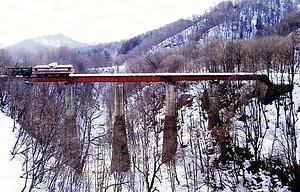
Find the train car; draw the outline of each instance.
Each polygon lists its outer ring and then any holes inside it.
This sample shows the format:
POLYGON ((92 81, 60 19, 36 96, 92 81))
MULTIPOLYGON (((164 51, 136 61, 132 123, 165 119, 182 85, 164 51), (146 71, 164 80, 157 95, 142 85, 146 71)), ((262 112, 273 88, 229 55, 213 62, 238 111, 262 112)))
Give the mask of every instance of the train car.
POLYGON ((7 72, 7 76, 10 77, 30 77, 32 73, 32 69, 31 67, 27 68, 29 67, 10 67, 12 68, 8 68, 7 72))
POLYGON ((45 77, 62 76, 68 76, 69 74, 73 74, 75 71, 73 65, 70 64, 58 65, 58 63, 54 62, 47 65, 38 65, 32 68, 32 76, 41 77, 45 77))

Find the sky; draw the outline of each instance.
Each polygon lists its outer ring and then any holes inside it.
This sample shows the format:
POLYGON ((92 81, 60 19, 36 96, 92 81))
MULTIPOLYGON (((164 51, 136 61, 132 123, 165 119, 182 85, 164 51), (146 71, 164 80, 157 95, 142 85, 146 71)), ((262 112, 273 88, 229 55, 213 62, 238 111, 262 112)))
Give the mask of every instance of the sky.
POLYGON ((16 43, 26 39, 33 38, 44 35, 53 35, 61 33, 71 38, 84 43, 103 43, 128 39, 150 30, 156 29, 162 26, 175 21, 181 18, 188 18, 194 15, 200 15, 221 0, 0 0, 0 47, 16 43))

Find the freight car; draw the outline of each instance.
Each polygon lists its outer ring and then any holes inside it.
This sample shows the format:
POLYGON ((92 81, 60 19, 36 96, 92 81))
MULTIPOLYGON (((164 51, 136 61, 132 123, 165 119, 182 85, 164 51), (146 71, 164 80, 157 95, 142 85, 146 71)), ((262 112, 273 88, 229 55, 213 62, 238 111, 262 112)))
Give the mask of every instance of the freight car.
POLYGON ((7 76, 12 77, 30 77, 32 74, 32 68, 30 67, 31 68, 21 67, 11 67, 13 68, 8 68, 7 72, 7 76))

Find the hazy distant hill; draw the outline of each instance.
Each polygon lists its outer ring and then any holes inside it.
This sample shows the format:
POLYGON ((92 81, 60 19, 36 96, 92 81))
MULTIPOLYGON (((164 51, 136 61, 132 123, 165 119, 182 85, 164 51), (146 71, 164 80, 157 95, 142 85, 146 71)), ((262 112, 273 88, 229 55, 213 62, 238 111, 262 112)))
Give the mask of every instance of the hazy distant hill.
POLYGON ((38 51, 50 48, 51 47, 46 46, 34 41, 33 39, 28 39, 19 43, 9 46, 4 49, 6 49, 12 53, 12 55, 17 54, 34 53, 38 52, 38 51))
POLYGON ((67 46, 70 48, 76 48, 89 46, 89 44, 83 43, 80 42, 72 39, 62 34, 57 34, 55 35, 46 35, 38 37, 34 39, 32 39, 36 42, 46 46, 54 47, 59 48, 57 47, 67 46))
POLYGON ((6 48, 14 57, 19 54, 30 53, 37 53, 43 50, 52 50, 57 48, 66 46, 79 54, 87 60, 94 60, 92 67, 99 62, 97 58, 102 57, 104 52, 108 53, 115 59, 114 63, 122 64, 129 59, 138 58, 150 52, 155 52, 184 46, 190 43, 196 43, 200 44, 220 39, 229 39, 233 40, 244 39, 249 39, 260 36, 276 35, 286 35, 300 26, 299 19, 300 14, 297 8, 300 0, 281 0, 265 1, 261 0, 255 1, 245 1, 236 2, 225 1, 218 4, 202 15, 196 15, 188 19, 182 19, 144 33, 126 40, 102 44, 92 45, 86 44, 72 39, 62 34, 50 35, 46 35, 31 39, 28 39, 6 48))

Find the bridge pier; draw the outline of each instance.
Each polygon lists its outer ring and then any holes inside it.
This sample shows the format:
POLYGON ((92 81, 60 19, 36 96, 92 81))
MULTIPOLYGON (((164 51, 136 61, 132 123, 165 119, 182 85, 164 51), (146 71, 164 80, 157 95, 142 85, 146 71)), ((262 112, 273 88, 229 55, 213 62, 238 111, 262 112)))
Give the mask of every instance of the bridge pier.
POLYGON ((111 168, 111 172, 126 172, 130 170, 130 160, 129 156, 127 140, 127 136, 125 124, 124 100, 124 83, 118 82, 120 83, 116 83, 115 98, 115 116, 113 128, 112 154, 111 168))
POLYGON ((175 86, 173 82, 170 82, 166 83, 165 106, 165 120, 163 134, 163 147, 162 158, 162 162, 166 163, 174 159, 177 148, 177 136, 176 119, 176 115, 175 86))
POLYGON ((66 117, 69 117, 74 116, 75 112, 74 99, 74 83, 66 83, 65 86, 65 111, 66 109, 65 113, 66 117))
POLYGON ((212 81, 211 86, 209 98, 209 106, 208 123, 208 128, 211 130, 215 127, 219 125, 220 124, 219 113, 219 98, 218 93, 219 85, 219 81, 212 81))
POLYGON ((63 161, 66 164, 72 167, 77 171, 75 172, 81 172, 82 167, 80 164, 80 148, 78 135, 77 130, 76 122, 76 118, 74 102, 74 84, 72 83, 67 83, 65 88, 65 114, 64 127, 62 130, 61 139, 62 143, 63 161))

